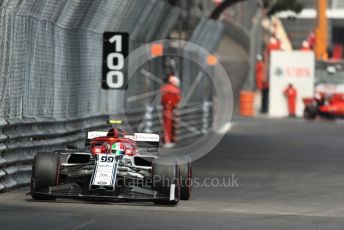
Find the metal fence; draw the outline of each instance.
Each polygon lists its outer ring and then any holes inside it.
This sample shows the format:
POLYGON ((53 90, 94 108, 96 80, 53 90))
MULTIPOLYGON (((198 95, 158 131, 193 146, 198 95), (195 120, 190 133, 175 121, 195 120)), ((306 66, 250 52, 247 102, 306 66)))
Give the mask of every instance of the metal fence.
POLYGON ((255 66, 256 58, 257 54, 261 54, 262 50, 262 41, 263 41, 261 20, 263 15, 262 8, 259 0, 249 1, 241 2, 228 9, 224 15, 224 19, 227 23, 227 32, 234 40, 240 44, 249 51, 250 55, 249 66, 249 74, 246 82, 244 88, 246 90, 253 90, 255 86, 255 66))
MULTIPOLYGON (((191 132, 191 136, 197 133, 199 135, 205 132, 206 128, 203 128, 203 124, 209 123, 208 119, 211 113, 211 108, 216 92, 212 83, 211 78, 208 74, 213 67, 207 65, 204 53, 199 50, 191 50, 188 44, 179 41, 174 44, 164 44, 169 47, 165 58, 152 61, 151 66, 145 66, 144 70, 149 67, 154 70, 153 73, 164 78, 171 72, 181 79, 181 87, 183 95, 182 106, 176 114, 184 116, 178 116, 176 124, 180 128, 177 130, 182 130, 191 132), (192 60, 187 59, 183 55, 184 50, 189 50, 187 52, 192 52, 192 60), (197 127, 193 127, 193 123, 196 113, 198 113, 198 120, 197 127), (185 113, 191 108, 193 113, 185 113)), ((189 42, 206 50, 210 53, 214 53, 216 51, 224 33, 224 27, 222 23, 202 18, 196 26, 189 42)), ((157 98, 152 97, 147 100, 141 100, 131 106, 131 109, 136 108, 139 103, 145 104, 145 111, 142 117, 146 121, 146 125, 139 128, 139 130, 149 132, 159 132, 158 127, 161 129, 161 124, 154 123, 150 119, 155 119, 161 112, 159 96, 157 98)), ((134 90, 130 90, 134 86, 129 85, 129 94, 139 95, 148 90, 153 93, 160 90, 161 84, 157 84, 151 81, 150 84, 145 83, 141 76, 141 84, 146 86, 134 90)), ((178 139, 182 139, 185 135, 177 135, 178 139)), ((157 118, 155 121, 161 123, 157 118)))
POLYGON ((101 89, 102 45, 102 32, 107 31, 122 31, 131 33, 131 48, 135 49, 140 44, 158 39, 165 38, 178 18, 178 9, 158 0, 101 0, 97 1, 89 0, 78 1, 60 0, 22 0, 2 0, 0 4, 0 97, 0 116, 7 118, 36 117, 79 117, 85 114, 108 113, 109 107, 108 98, 112 98, 111 105, 115 110, 118 103, 118 91, 106 91, 101 89))
MULTIPOLYGON (((207 66, 205 61, 206 59, 200 51, 195 50, 194 60, 183 59, 183 68, 182 72, 186 77, 182 77, 183 88, 184 92, 188 92, 192 87, 192 86, 201 72, 205 76, 200 84, 196 87, 195 92, 190 100, 189 99, 190 103, 196 103, 211 102, 213 97, 212 92, 213 94, 212 84, 210 80, 211 76, 206 76, 206 73, 208 68, 212 68, 211 66, 207 66), (195 61, 199 63, 204 63, 204 66, 195 65, 194 63, 195 61)), ((199 23, 195 29, 191 37, 190 42, 203 48, 210 53, 214 53, 216 51, 221 40, 224 32, 224 27, 222 23, 215 21, 202 18, 199 23)))

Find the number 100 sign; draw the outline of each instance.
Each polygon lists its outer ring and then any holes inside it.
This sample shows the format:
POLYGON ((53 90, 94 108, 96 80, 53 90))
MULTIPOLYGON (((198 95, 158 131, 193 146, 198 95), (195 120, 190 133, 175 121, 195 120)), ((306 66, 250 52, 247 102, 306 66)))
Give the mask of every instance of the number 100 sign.
POLYGON ((105 89, 117 89, 122 90, 126 89, 128 79, 127 74, 127 61, 126 59, 129 53, 129 33, 105 32, 103 35, 103 65, 102 88, 105 89))

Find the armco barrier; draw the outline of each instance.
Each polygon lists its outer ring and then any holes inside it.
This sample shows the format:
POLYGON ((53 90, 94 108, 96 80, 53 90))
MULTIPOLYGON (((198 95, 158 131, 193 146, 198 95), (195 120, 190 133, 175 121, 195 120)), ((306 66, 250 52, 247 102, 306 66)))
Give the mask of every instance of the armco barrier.
POLYGON ((37 152, 41 152, 52 151, 56 149, 65 149, 68 144, 75 144, 81 148, 85 142, 85 134, 84 130, 89 129, 100 128, 107 124, 106 123, 108 116, 95 116, 81 119, 62 120, 50 119, 25 119, 0 120, 0 191, 4 191, 19 186, 28 184, 30 180, 32 161, 37 152))
MULTIPOLYGON (((201 104, 192 104, 182 108, 176 110, 174 119, 175 125, 175 131, 176 141, 180 142, 186 139, 195 138, 204 134, 208 131, 211 125, 213 118, 213 102, 204 102, 201 104)), ((146 123, 144 131, 149 132, 160 133, 162 124, 162 107, 159 107, 154 115, 146 113, 146 123)))
POLYGON ((7 137, 3 132, 3 128, 7 125, 7 121, 3 119, 0 119, 0 192, 4 190, 6 188, 4 184, 2 182, 3 178, 7 177, 6 176, 6 172, 2 169, 3 165, 5 165, 6 161, 7 160, 3 159, 3 153, 6 149, 6 145, 1 142, 4 142, 7 138, 7 137))
MULTIPOLYGON (((36 153, 41 152, 47 152, 59 149, 66 149, 68 144, 73 144, 81 148, 85 145, 85 130, 109 127, 106 123, 110 116, 100 115, 98 116, 88 117, 80 119, 63 120, 51 119, 18 119, 6 120, 0 119, 0 192, 1 192, 21 186, 29 184, 31 175, 32 161, 36 153)), ((175 112, 175 120, 177 141, 181 141, 199 136, 205 133, 210 126, 212 119, 212 103, 204 103, 197 106, 191 105, 175 112)), ((145 120, 143 130, 147 132, 161 133, 161 112, 155 113, 152 112, 145 120)), ((130 115, 126 114, 126 118, 135 129, 141 122, 143 111, 132 111, 130 115)), ((115 117, 123 118, 122 114, 115 117)))

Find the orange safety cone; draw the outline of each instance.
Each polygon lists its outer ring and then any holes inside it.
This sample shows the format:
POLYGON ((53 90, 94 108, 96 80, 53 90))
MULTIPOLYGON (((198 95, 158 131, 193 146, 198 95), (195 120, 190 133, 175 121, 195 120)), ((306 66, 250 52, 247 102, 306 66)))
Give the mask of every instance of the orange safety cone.
POLYGON ((242 116, 253 117, 254 115, 254 102, 255 94, 254 92, 246 91, 242 91, 240 94, 240 113, 242 116))

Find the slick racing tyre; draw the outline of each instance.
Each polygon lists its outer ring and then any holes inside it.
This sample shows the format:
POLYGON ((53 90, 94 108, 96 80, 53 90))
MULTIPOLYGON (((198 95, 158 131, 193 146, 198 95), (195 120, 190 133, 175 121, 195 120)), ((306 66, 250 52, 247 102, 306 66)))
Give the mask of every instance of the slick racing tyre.
POLYGON ((46 192, 49 188, 49 187, 57 185, 58 181, 59 172, 60 166, 60 158, 58 154, 50 153, 38 153, 34 159, 32 171, 31 182, 31 195, 33 199, 38 200, 55 200, 55 198, 48 195, 39 194, 35 194, 35 192, 46 192))
POLYGON ((191 198, 192 188, 191 184, 192 172, 191 159, 187 157, 186 159, 180 162, 180 178, 181 186, 180 199, 183 200, 188 200, 191 198))
POLYGON ((304 118, 307 119, 312 120, 316 118, 317 117, 318 109, 317 107, 313 106, 306 106, 304 110, 304 118))
POLYGON ((172 200, 158 201, 154 201, 155 204, 168 205, 177 205, 180 199, 180 179, 179 177, 180 173, 179 169, 180 171, 179 165, 177 161, 170 162, 170 164, 166 164, 159 163, 159 160, 155 160, 153 163, 152 171, 153 181, 153 189, 160 194, 167 197, 171 197, 171 187, 174 186, 174 199, 172 200))

